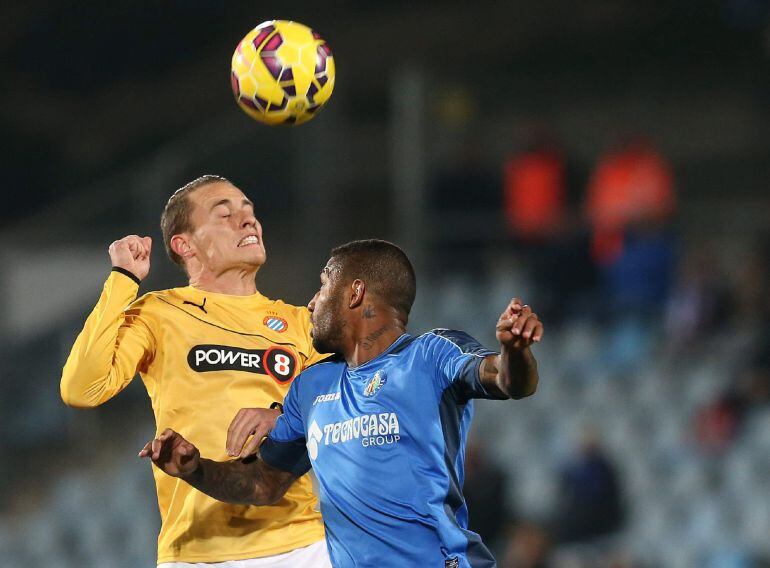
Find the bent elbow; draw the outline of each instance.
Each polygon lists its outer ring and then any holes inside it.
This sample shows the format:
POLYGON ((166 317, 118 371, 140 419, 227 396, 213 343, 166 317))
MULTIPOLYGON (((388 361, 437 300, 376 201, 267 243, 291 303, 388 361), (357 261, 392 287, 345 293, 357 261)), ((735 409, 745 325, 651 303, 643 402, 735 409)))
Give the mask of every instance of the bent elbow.
POLYGON ((284 497, 289 487, 281 484, 273 487, 263 487, 257 486, 251 504, 258 506, 270 506, 275 505, 284 497))
POLYGON ((93 408, 99 405, 99 401, 88 397, 83 393, 77 392, 70 389, 65 386, 63 380, 60 389, 60 394, 63 402, 66 405, 73 408, 93 408))
POLYGON ((538 383, 537 382, 529 386, 525 389, 510 394, 510 398, 516 400, 520 400, 531 396, 535 394, 537 390, 538 383))

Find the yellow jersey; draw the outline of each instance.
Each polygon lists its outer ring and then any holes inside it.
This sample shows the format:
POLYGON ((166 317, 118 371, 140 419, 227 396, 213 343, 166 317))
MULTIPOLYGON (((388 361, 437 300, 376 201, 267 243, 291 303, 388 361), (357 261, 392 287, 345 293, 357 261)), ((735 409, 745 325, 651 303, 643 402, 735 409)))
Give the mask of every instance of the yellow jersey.
MULTIPOLYGON (((269 299, 258 293, 245 297, 206 292, 189 286, 149 293, 135 301, 139 287, 134 279, 116 270, 109 275, 98 303, 86 321, 64 367, 61 382, 61 396, 68 405, 92 408, 112 398, 127 386, 138 372, 151 399, 158 433, 167 428, 173 428, 197 446, 204 457, 220 461, 228 459, 225 448, 228 428, 237 411, 244 407, 268 407, 274 402, 282 402, 294 377, 307 366, 323 358, 311 346, 309 310, 269 299)), ((325 535, 309 477, 299 478, 277 504, 264 507, 232 505, 219 502, 153 467, 162 525, 158 541, 158 562, 220 562, 279 554, 317 542, 325 535)))

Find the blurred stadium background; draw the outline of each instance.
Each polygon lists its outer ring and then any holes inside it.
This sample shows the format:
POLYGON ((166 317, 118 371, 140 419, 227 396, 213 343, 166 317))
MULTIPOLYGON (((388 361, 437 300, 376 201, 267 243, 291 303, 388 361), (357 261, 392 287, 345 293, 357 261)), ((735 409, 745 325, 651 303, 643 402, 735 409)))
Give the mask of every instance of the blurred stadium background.
POLYGON ((268 6, 244 2, 66 3, 32 0, 3 6, 2 62, 3 206, 0 210, 0 476, 0 564, 7 567, 152 567, 159 519, 149 467, 134 456, 154 430, 148 398, 138 380, 115 400, 93 411, 68 410, 58 397, 61 365, 109 270, 107 245, 127 233, 154 236, 153 268, 143 290, 171 287, 184 281, 161 251, 158 219, 171 191, 204 172, 227 176, 252 197, 265 230, 269 261, 258 281, 263 294, 301 304, 310 299, 330 247, 355 237, 386 237, 404 246, 417 263, 419 290, 411 330, 458 326, 493 345, 492 323, 512 294, 532 303, 546 322, 547 338, 537 349, 543 378, 537 396, 517 404, 478 403, 466 483, 472 524, 495 548, 502 567, 770 567, 770 290, 768 286, 770 138, 770 21, 766 0, 463 2, 305 2, 268 6), (250 27, 271 18, 295 19, 317 28, 332 46, 338 71, 335 95, 313 123, 296 128, 267 128, 250 121, 233 102, 227 77, 232 49, 250 27))

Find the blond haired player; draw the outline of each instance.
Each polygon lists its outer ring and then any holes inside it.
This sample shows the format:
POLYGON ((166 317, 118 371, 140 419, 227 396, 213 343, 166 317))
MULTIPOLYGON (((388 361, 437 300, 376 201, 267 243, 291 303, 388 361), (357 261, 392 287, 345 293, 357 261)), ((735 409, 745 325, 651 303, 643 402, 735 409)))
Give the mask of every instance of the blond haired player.
MULTIPOLYGON (((69 406, 96 407, 121 392, 139 372, 151 399, 157 425, 171 427, 199 443, 202 450, 218 459, 249 456, 272 426, 281 411, 266 408, 282 402, 295 375, 323 357, 313 350, 308 309, 265 298, 257 291, 255 277, 266 258, 261 226, 255 217, 253 205, 237 187, 219 176, 204 176, 179 189, 168 201, 161 220, 165 247, 172 260, 182 266, 189 277, 189 286, 153 292, 136 299, 140 282, 150 270, 151 238, 129 236, 115 242, 108 248, 113 267, 98 302, 77 339, 62 372, 61 396, 69 406)), ((307 475, 297 480, 283 499, 268 508, 224 504, 154 469, 162 526, 158 541, 158 564, 166 568, 226 562, 228 567, 330 567, 321 520, 307 475)))

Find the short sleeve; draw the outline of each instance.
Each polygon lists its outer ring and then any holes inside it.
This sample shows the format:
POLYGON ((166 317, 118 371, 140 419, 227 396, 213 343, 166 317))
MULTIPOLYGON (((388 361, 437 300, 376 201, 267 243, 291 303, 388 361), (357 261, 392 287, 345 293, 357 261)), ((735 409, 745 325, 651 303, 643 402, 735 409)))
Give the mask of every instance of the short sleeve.
POLYGON ((481 364, 486 357, 498 354, 486 348, 465 332, 446 329, 436 329, 426 334, 426 357, 435 367, 434 379, 441 393, 451 387, 461 400, 476 398, 496 399, 500 397, 488 392, 481 383, 479 371, 481 364))
POLYGON ((260 455, 264 462, 271 466, 300 476, 309 471, 311 467, 306 448, 304 425, 299 399, 299 392, 301 380, 301 374, 293 382, 284 400, 282 414, 277 420, 274 428, 260 447, 260 455))

